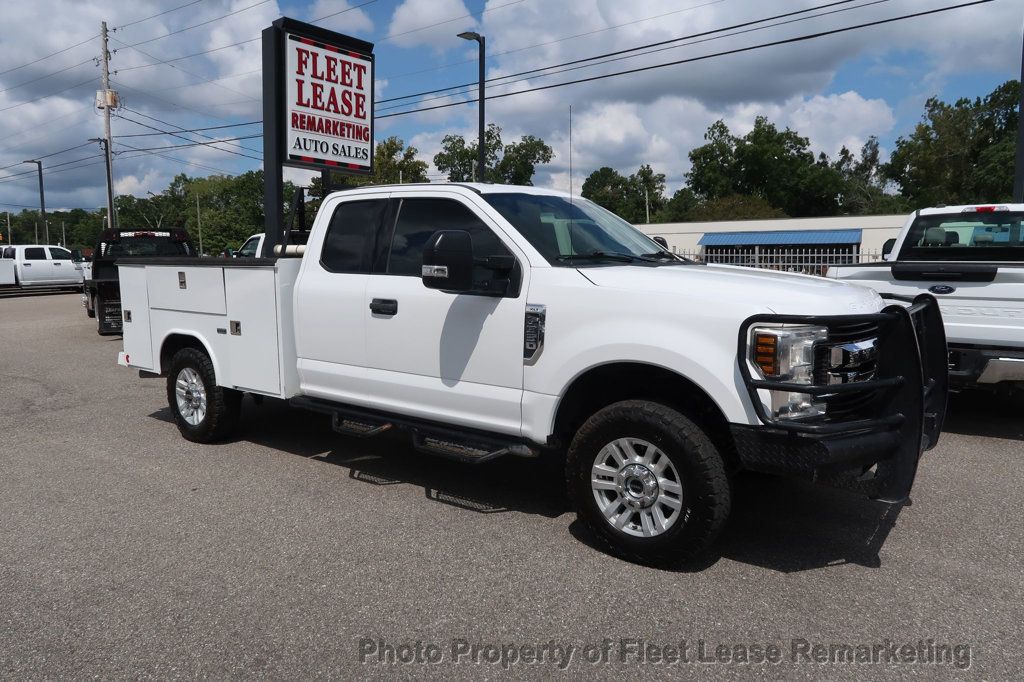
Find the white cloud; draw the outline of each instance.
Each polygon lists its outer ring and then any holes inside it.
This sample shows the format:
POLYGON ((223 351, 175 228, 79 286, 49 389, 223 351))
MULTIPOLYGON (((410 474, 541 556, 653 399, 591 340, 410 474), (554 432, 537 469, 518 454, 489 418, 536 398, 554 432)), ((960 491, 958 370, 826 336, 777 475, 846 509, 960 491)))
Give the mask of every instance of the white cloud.
POLYGON ((395 10, 392 16, 387 37, 381 43, 386 41, 401 47, 410 47, 424 45, 440 50, 454 47, 463 42, 456 34, 476 27, 476 21, 469 16, 469 11, 463 0, 404 0, 395 10))
POLYGON ((329 30, 357 37, 369 34, 374 28, 373 22, 366 11, 357 7, 358 3, 354 3, 349 0, 317 0, 307 12, 307 21, 312 21, 324 17, 330 17, 322 21, 317 22, 318 25, 329 30))

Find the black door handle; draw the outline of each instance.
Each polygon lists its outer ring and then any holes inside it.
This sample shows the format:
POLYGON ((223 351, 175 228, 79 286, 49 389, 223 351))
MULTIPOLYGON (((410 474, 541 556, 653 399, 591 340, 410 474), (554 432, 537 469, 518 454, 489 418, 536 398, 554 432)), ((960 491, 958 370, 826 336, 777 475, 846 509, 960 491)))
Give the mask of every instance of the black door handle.
POLYGON ((369 306, 372 313, 388 316, 396 315, 398 310, 398 304, 397 300, 391 299, 385 299, 373 298, 369 306))

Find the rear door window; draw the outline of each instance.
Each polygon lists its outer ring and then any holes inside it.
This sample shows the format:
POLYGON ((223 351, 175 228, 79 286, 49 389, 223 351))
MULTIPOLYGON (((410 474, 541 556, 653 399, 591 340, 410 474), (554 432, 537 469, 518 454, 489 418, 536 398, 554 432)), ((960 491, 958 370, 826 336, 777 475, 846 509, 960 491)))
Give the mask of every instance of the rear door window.
POLYGON ((371 252, 374 247, 376 236, 387 206, 387 199, 373 199, 360 201, 348 201, 339 204, 333 214, 325 236, 321 256, 321 265, 328 271, 338 273, 370 273, 371 252))
POLYGON ((42 247, 25 248, 25 260, 47 260, 45 249, 42 247))

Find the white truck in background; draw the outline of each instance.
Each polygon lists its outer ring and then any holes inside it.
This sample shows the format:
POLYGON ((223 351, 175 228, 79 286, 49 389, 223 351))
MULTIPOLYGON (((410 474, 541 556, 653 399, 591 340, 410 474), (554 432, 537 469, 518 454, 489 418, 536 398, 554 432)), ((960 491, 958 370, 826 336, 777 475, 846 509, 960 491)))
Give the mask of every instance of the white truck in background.
POLYGON ((75 261, 73 253, 64 247, 53 245, 8 245, 0 247, 0 287, 25 290, 32 289, 72 288, 77 290, 81 288, 83 280, 81 263, 75 261))
POLYGON ((277 399, 328 415, 334 431, 362 438, 402 428, 422 452, 479 464, 503 456, 537 457, 564 454, 569 493, 579 518, 608 549, 634 560, 661 563, 691 558, 711 545, 730 513, 733 473, 748 469, 791 475, 887 501, 902 501, 910 492, 920 454, 937 443, 946 404, 946 349, 938 307, 930 295, 892 304, 867 289, 821 278, 697 264, 678 258, 629 224, 587 200, 540 188, 476 184, 369 186, 331 194, 323 202, 304 247, 275 248, 278 258, 119 260, 124 337, 119 364, 165 378, 167 401, 182 436, 203 443, 227 437, 237 425, 244 393, 277 399))
POLYGON ((886 245, 884 262, 829 268, 829 277, 867 286, 880 293, 907 296, 929 293, 937 298, 942 312, 949 349, 949 372, 952 388, 1018 389, 1024 387, 1024 204, 953 206, 921 209, 910 216, 899 236, 886 245))

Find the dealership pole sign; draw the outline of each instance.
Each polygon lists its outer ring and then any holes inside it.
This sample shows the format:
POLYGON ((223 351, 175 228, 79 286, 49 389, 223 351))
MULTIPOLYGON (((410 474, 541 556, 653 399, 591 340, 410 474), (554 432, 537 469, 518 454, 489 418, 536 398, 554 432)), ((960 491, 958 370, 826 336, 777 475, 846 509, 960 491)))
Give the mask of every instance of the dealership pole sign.
POLYGON ((367 175, 373 172, 374 133, 373 120, 374 88, 374 67, 373 44, 288 18, 280 18, 263 31, 263 88, 266 233, 271 246, 279 243, 283 227, 280 212, 283 200, 282 166, 289 166, 348 174, 367 175))

